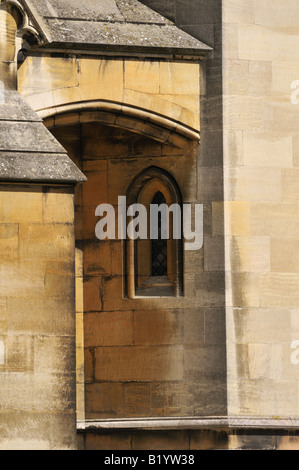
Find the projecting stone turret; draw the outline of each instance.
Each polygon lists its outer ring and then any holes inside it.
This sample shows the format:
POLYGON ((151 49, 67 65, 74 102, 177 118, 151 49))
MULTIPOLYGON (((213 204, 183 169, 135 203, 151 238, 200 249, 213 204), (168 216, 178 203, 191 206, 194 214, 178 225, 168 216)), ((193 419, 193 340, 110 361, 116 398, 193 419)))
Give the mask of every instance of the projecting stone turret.
POLYGON ((35 42, 35 32, 30 30, 28 19, 17 1, 11 0, 0 4, 0 403, 0 449, 76 449, 75 408, 75 333, 74 290, 75 281, 74 268, 74 185, 86 179, 68 156, 65 150, 45 127, 42 121, 17 91, 17 55, 22 39, 35 42), (53 278, 54 271, 58 274, 58 279, 53 278))
MULTIPOLYGON (((17 91, 17 65, 16 58, 17 54, 16 39, 17 31, 23 27, 24 21, 21 13, 15 5, 15 2, 5 2, 0 5, 0 113, 1 117, 0 124, 0 181, 31 182, 51 182, 73 184, 86 180, 84 176, 68 157, 65 150, 45 127, 42 121, 28 105, 17 91)), ((23 34, 34 36, 26 29, 23 34)))
POLYGON ((16 39, 16 35, 18 27, 18 22, 20 19, 15 9, 9 8, 10 13, 3 4, 0 7, 0 89, 3 93, 4 89, 16 90, 17 85, 16 80, 16 66, 15 59, 16 39))

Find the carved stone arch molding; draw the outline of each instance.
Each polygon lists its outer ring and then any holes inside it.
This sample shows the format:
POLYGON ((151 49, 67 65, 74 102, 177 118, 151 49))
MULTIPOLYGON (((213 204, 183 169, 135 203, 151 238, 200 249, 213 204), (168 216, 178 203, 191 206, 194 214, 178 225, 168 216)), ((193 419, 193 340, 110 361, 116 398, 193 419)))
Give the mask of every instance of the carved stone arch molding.
POLYGON ((38 113, 43 120, 45 125, 48 129, 68 125, 73 125, 94 122, 99 122, 105 125, 121 128, 136 133, 141 134, 152 139, 175 147, 182 148, 190 141, 198 142, 201 139, 199 133, 185 125, 167 117, 154 112, 123 103, 118 103, 100 100, 86 102, 74 103, 44 110, 38 113))

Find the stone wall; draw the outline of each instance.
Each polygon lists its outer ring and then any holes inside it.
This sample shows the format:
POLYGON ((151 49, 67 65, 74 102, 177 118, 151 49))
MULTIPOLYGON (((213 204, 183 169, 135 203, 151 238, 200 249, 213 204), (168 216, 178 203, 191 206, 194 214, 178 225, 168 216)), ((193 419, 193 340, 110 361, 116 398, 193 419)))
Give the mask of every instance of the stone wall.
MULTIPOLYGON (((77 311, 80 338, 78 342, 79 372, 79 414, 84 419, 214 415, 244 416, 262 418, 296 418, 298 414, 298 364, 291 359, 298 336, 297 197, 298 144, 296 95, 291 84, 297 80, 298 30, 296 22, 299 8, 295 0, 279 1, 228 0, 218 1, 145 0, 146 4, 175 21, 177 25, 215 49, 202 64, 200 76, 198 64, 114 59, 108 61, 96 58, 29 57, 19 71, 21 92, 42 117, 50 117, 47 123, 88 177, 88 182, 77 195, 77 311), (119 241, 100 245, 94 237, 95 207, 102 202, 116 203, 136 174, 153 163, 172 173, 181 188, 184 201, 204 203, 204 248, 185 262, 185 298, 167 300, 162 307, 157 300, 133 300, 123 298, 123 249, 119 241), (157 135, 135 136, 123 129, 124 120, 113 121, 114 129, 82 119, 76 103, 99 100, 147 110, 156 116, 161 115, 201 133, 201 146, 191 142, 185 147, 181 140, 177 149, 158 142, 157 135), (64 109, 75 113, 57 118, 53 114, 64 109), (199 78, 200 82, 200 107, 195 98, 199 78), (83 345, 85 349, 85 362, 82 356, 83 345), (100 90, 94 83, 102 83, 100 90)), ((225 429, 229 448, 272 448, 297 446, 297 437, 282 431, 232 431, 225 429)), ((142 446, 158 445, 152 433, 128 434, 119 434, 118 446, 144 440, 142 446)), ((165 433, 166 445, 190 445, 190 434, 181 431, 165 433)), ((104 433, 86 435, 85 447, 99 448, 110 440, 104 433)), ((197 446, 223 446, 222 439, 197 432, 197 446)), ((143 123, 136 131, 145 134, 143 123)))
MULTIPOLYGON (((79 304, 78 317, 84 340, 85 362, 79 349, 79 416, 91 420, 116 418, 221 415, 226 415, 226 360, 224 246, 223 211, 212 213, 212 202, 223 201, 222 129, 221 9, 218 3, 203 16, 203 4, 198 7, 184 1, 177 10, 177 23, 216 48, 211 58, 200 64, 200 108, 195 109, 197 97, 189 91, 195 89, 195 65, 172 64, 168 71, 174 70, 167 76, 159 74, 160 86, 155 88, 158 76, 153 76, 153 83, 144 83, 146 62, 124 61, 124 70, 134 67, 134 74, 126 73, 115 93, 110 88, 110 80, 102 80, 103 86, 99 91, 89 80, 90 89, 84 85, 89 68, 86 59, 76 84, 69 87, 54 86, 45 73, 44 64, 56 63, 51 59, 40 61, 33 57, 31 63, 45 79, 48 93, 35 94, 29 67, 20 69, 20 89, 35 109, 52 107, 84 97, 115 99, 156 111, 171 118, 191 116, 190 111, 199 113, 201 128, 201 146, 194 144, 176 150, 140 136, 94 124, 80 124, 78 128, 58 127, 68 122, 62 117, 46 123, 88 178, 77 201, 78 212, 82 207, 80 230, 77 245, 78 258, 84 263, 77 271, 79 304), (204 248, 195 254, 187 253, 184 266, 185 297, 181 299, 163 299, 163 308, 157 300, 129 300, 123 298, 124 267, 122 263, 122 247, 120 242, 101 243, 95 239, 95 207, 102 202, 116 204, 118 195, 124 195, 129 184, 138 173, 153 164, 167 170, 177 180, 185 201, 204 203, 204 248), (175 114, 178 105, 189 109, 188 113, 175 114), (134 92, 122 87, 128 83, 134 92), (184 86, 193 80, 191 89, 184 86), (85 371, 85 386, 83 380, 83 364, 85 371), (216 224, 217 236, 212 231, 216 224), (183 15, 187 5, 188 16, 183 15), (163 92, 167 85, 168 95, 163 92)), ((120 430, 112 439, 113 444, 102 434, 87 433, 82 448, 100 448, 104 445, 122 446, 122 434, 120 430)), ((168 431, 161 442, 166 446, 187 445, 188 434, 174 432, 168 431)), ((141 446, 156 446, 161 432, 140 434, 141 446)), ((221 447, 216 436, 216 442, 199 432, 195 437, 198 446, 221 447)), ((59 76, 59 69, 53 66, 51 76, 59 76)), ((196 120, 184 122, 194 128, 196 120)), ((119 74, 112 74, 118 84, 119 74)), ((125 433, 127 441, 131 442, 130 434, 125 433)), ((94 63, 89 71, 98 70, 94 63)), ((106 74, 111 66, 107 62, 106 74)))
MULTIPOLYGON (((298 163, 297 152, 299 107, 291 102, 292 82, 298 78, 299 68, 298 55, 299 49, 297 20, 299 15, 299 5, 295 0, 273 1, 223 1, 224 139, 225 201, 224 209, 226 224, 228 371, 228 408, 231 415, 282 416, 298 417, 298 386, 299 372, 298 365, 291 360, 293 341, 299 339, 298 254, 298 163)), ((215 205, 215 211, 221 209, 215 205)))
POLYGON ((73 189, 65 188, 52 188, 45 186, 16 185, 2 184, 0 188, 0 306, 0 448, 4 450, 31 449, 41 450, 76 449, 75 432, 75 334, 74 301, 74 221, 73 189))
POLYGON ((98 218, 94 216, 97 205, 107 202, 117 208, 118 196, 124 195, 135 176, 148 167, 155 166, 169 172, 179 185, 184 203, 197 201, 196 181, 197 175, 197 144, 189 143, 182 149, 160 144, 141 136, 95 122, 78 126, 55 127, 52 132, 68 151, 73 160, 81 167, 88 180, 77 192, 76 205, 77 247, 79 264, 77 268, 78 284, 77 296, 79 317, 83 320, 85 356, 85 400, 80 402, 80 413, 88 420, 119 418, 212 415, 222 414, 225 409, 225 347, 223 325, 223 296, 209 271, 205 272, 203 250, 184 252, 184 297, 126 299, 125 290, 124 242, 120 240, 99 241, 95 235, 95 228, 98 218))
POLYGON ((112 431, 100 431, 97 433, 79 433, 79 448, 82 450, 93 450, 112 451, 116 449, 120 451, 159 450, 182 451, 189 451, 192 456, 192 451, 225 450, 298 450, 298 432, 285 431, 249 430, 229 430, 224 428, 217 430, 209 430, 205 429, 199 430, 182 430, 176 429, 164 431, 160 430, 152 431, 137 430, 133 431, 124 430, 112 431))
POLYGON ((215 55, 207 70, 203 64, 173 61, 85 58, 29 57, 19 71, 19 89, 23 96, 40 115, 47 118, 45 122, 88 178, 77 201, 77 284, 78 352, 78 411, 80 419, 100 419, 120 417, 219 415, 226 414, 226 371, 224 293, 223 230, 216 239, 212 237, 212 200, 223 200, 221 159, 222 137, 221 122, 216 111, 221 105, 221 87, 207 87, 207 73, 210 77, 213 67, 219 67, 219 59, 215 55), (102 203, 117 204, 118 196, 125 195, 129 185, 140 172, 152 165, 164 169, 178 182, 184 203, 204 203, 204 248, 197 252, 185 252, 184 269, 184 282, 185 294, 183 298, 131 300, 124 298, 124 279, 123 248, 120 242, 99 242, 95 236, 95 208, 102 203), (157 126, 148 134, 150 139, 138 134, 145 134, 144 114, 140 113, 134 125, 127 126, 133 133, 125 131, 123 114, 128 106, 150 112, 199 131, 200 105, 203 117, 202 152, 196 140, 168 139, 167 132, 157 135, 157 126), (98 111, 91 116, 85 106, 97 103, 98 111), (118 103, 123 107, 104 109, 107 102, 118 103), (105 121, 114 127, 108 127, 92 121, 105 121), (85 349, 85 362, 82 355, 83 342, 85 349), (113 112, 120 116, 113 122, 113 112), (63 110, 69 114, 54 115, 63 110), (156 142, 164 140, 167 145, 156 142))
MULTIPOLYGON (((152 59, 144 60, 79 56, 73 54, 63 58, 47 55, 29 57, 19 69, 18 78, 19 91, 33 109, 43 118, 67 111, 79 111, 87 107, 91 108, 93 103, 99 109, 107 109, 109 103, 113 103, 116 112, 125 111, 121 105, 131 108, 145 110, 153 116, 163 116, 169 120, 187 127, 198 133, 199 129, 199 91, 200 69, 198 62, 181 62, 161 61, 152 59)), ((147 118, 141 115, 141 119, 147 118)))

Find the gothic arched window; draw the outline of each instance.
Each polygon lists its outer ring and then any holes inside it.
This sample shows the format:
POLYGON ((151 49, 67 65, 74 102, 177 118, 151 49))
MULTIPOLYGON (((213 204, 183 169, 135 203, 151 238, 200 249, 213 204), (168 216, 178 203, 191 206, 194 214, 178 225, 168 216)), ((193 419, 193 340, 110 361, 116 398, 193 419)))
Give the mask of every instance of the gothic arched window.
POLYGON ((143 236, 134 240, 128 239, 126 243, 126 276, 127 294, 130 298, 151 296, 160 297, 182 296, 182 255, 183 257, 181 234, 181 198, 179 189, 173 178, 164 171, 156 167, 152 167, 137 176, 131 184, 127 193, 127 205, 141 205, 147 215, 147 236, 143 236))
MULTIPOLYGON (((151 272, 152 276, 167 276, 167 239, 162 237, 162 214, 163 213, 159 212, 158 217, 158 238, 151 240, 151 259, 152 267, 151 272)), ((154 197, 152 201, 152 205, 157 205, 166 204, 166 200, 163 194, 159 190, 154 197)))

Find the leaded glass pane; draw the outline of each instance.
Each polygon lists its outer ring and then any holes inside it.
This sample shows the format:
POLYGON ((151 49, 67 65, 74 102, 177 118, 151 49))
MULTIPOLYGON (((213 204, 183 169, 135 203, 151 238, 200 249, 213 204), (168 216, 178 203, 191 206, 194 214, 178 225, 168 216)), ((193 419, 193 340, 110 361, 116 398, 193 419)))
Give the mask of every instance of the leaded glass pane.
MULTIPOLYGON (((161 218, 161 213, 159 213, 158 222, 158 240, 152 240, 152 276, 167 276, 167 240, 161 238, 162 223, 161 218)), ((153 199, 152 204, 158 204, 156 205, 166 204, 165 198, 161 192, 157 192, 153 199)))

